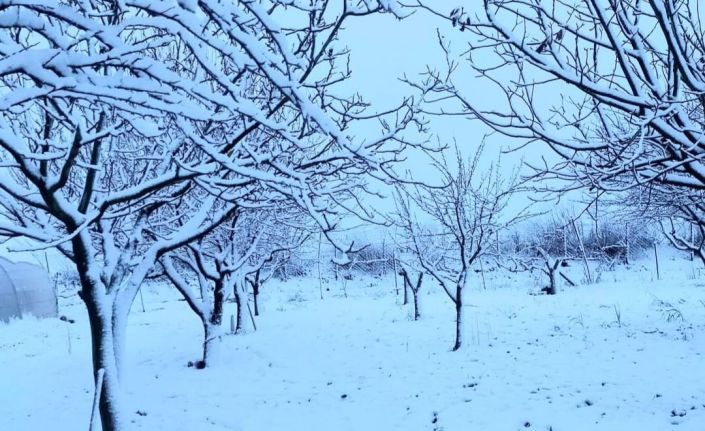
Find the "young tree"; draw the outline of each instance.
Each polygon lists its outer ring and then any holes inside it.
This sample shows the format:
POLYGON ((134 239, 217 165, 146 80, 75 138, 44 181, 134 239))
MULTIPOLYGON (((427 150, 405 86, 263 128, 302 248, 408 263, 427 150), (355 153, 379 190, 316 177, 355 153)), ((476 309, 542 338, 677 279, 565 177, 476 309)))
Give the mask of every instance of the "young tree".
POLYGON ((424 273, 419 271, 415 281, 415 283, 410 275, 410 269, 407 269, 404 265, 400 263, 400 268, 399 275, 401 275, 403 279, 404 287, 404 291, 411 290, 412 294, 413 302, 413 310, 414 321, 418 320, 421 317, 418 294, 422 285, 423 277, 424 273))
POLYGON ((290 240, 291 246, 278 249, 271 253, 254 272, 247 275, 245 281, 250 287, 252 293, 253 307, 253 312, 255 317, 260 316, 259 297, 262 286, 276 274, 284 269, 290 260, 292 255, 304 244, 310 235, 310 232, 306 232, 302 230, 297 230, 295 236, 290 240))
POLYGON ((533 243, 511 256, 497 256, 499 266, 507 269, 512 272, 518 272, 529 271, 527 272, 539 271, 545 275, 549 283, 540 290, 548 295, 555 295, 558 291, 558 275, 572 286, 576 286, 574 282, 561 272, 560 267, 567 265, 567 258, 564 256, 557 256, 550 254, 543 246, 533 243))
MULTIPOLYGON (((514 267, 531 271, 538 270, 548 278, 548 284, 541 290, 552 296, 558 292, 558 276, 571 286, 575 286, 574 282, 567 277, 561 270, 562 266, 567 266, 570 259, 583 259, 584 266, 588 264, 583 253, 582 238, 577 238, 575 234, 573 224, 574 217, 565 213, 541 223, 535 224, 528 232, 522 250, 515 254, 518 258, 519 264, 514 267)), ((585 266, 585 271, 589 270, 585 266)))
POLYGON ((515 177, 503 178, 495 166, 483 171, 480 165, 481 150, 477 151, 472 159, 467 162, 456 148, 455 167, 451 166, 445 156, 436 162, 435 166, 443 183, 443 187, 416 186, 411 188, 399 188, 396 195, 397 211, 396 217, 408 250, 412 252, 421 269, 436 281, 454 304, 455 314, 455 338, 453 350, 458 350, 462 344, 463 308, 463 293, 468 284, 473 265, 488 252, 497 232, 517 221, 526 214, 522 211, 511 215, 503 214, 512 195, 518 191, 518 184, 515 177))
POLYGON ((254 317, 245 313, 249 310, 246 278, 254 274, 258 277, 265 263, 272 260, 275 255, 298 247, 307 236, 303 230, 295 232, 291 227, 297 215, 283 211, 256 209, 239 209, 236 214, 208 235, 197 242, 163 256, 160 261, 164 275, 182 295, 191 309, 201 320, 203 328, 203 359, 197 364, 199 369, 207 366, 213 358, 221 339, 227 332, 224 312, 227 296, 232 293, 235 303, 235 333, 249 330, 248 322, 254 317), (192 286, 199 287, 195 291, 192 286))

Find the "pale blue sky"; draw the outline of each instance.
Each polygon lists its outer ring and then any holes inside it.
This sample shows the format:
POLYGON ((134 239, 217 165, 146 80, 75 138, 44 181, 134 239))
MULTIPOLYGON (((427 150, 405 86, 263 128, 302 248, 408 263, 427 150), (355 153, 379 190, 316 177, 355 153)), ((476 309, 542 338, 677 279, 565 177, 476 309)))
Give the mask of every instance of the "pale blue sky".
MULTIPOLYGON (((401 21, 389 14, 349 20, 340 37, 351 50, 351 68, 354 76, 346 85, 362 94, 365 99, 382 108, 393 106, 413 90, 399 80, 402 74, 413 80, 429 66, 443 68, 446 62, 438 44, 437 29, 450 41, 453 52, 460 53, 466 49, 469 35, 452 28, 448 22, 420 10, 401 21)), ((450 144, 455 140, 463 151, 470 156, 490 130, 479 121, 460 117, 430 117, 430 132, 444 142, 450 144)), ((537 162, 543 157, 555 158, 546 146, 538 145, 510 154, 499 154, 503 150, 517 146, 518 142, 497 133, 487 138, 482 161, 488 165, 500 160, 503 171, 509 174, 522 165, 522 161, 537 162)), ((455 83, 465 91, 466 96, 488 107, 500 100, 494 89, 478 78, 466 67, 460 67, 454 79, 455 83)), ((413 158, 407 164, 417 178, 427 180, 423 175, 429 171, 427 159, 413 158)), ((434 7, 449 11, 458 4, 445 0, 433 1, 434 7)), ((517 199, 512 208, 518 210, 526 205, 526 199, 517 199)))

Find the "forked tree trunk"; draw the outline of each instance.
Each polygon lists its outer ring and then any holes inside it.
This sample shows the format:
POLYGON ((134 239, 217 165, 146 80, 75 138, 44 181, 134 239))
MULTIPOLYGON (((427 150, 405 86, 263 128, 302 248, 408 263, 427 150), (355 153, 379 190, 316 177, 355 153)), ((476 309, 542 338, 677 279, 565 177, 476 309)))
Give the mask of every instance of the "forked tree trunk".
POLYGON ((94 383, 98 383, 99 370, 103 370, 103 376, 99 404, 100 419, 103 431, 121 431, 125 429, 125 422, 120 415, 122 411, 120 407, 122 396, 119 376, 121 348, 121 338, 124 334, 126 321, 113 313, 112 304, 108 303, 108 297, 97 292, 95 286, 84 286, 82 290, 82 296, 87 308, 91 334, 94 383))
POLYGON ((412 282, 407 271, 404 268, 399 274, 403 276, 405 295, 407 291, 407 288, 411 290, 413 295, 414 317, 414 321, 418 320, 421 317, 420 312, 419 303, 419 299, 418 295, 422 284, 424 272, 420 272, 414 285, 412 282))
POLYGON ((557 293, 556 274, 556 270, 554 269, 549 269, 548 274, 549 282, 549 286, 547 287, 546 294, 550 295, 554 295, 557 293))
POLYGON ((414 319, 415 321, 419 319, 421 317, 420 312, 419 305, 418 292, 417 290, 413 290, 413 295, 414 315, 414 319))
POLYGON ((135 293, 131 298, 119 292, 111 294, 101 280, 92 276, 97 272, 91 265, 91 255, 85 246, 89 242, 84 231, 73 239, 74 262, 80 279, 81 289, 78 294, 85 304, 89 320, 91 339, 94 384, 96 388, 101 381, 99 402, 98 402, 102 431, 124 431, 129 423, 122 418, 122 391, 120 385, 120 376, 125 333, 129 309, 138 290, 127 291, 126 294, 135 293), (98 378, 102 372, 102 379, 98 378))

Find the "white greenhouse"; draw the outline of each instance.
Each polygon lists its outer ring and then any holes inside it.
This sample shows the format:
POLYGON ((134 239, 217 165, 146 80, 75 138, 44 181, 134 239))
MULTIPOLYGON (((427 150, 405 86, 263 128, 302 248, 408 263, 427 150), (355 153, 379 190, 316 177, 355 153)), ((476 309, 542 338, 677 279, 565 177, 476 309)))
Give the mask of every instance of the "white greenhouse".
POLYGON ((36 317, 56 317, 58 312, 56 295, 46 271, 40 266, 24 262, 13 262, 4 258, 0 257, 0 321, 6 322, 13 318, 20 318, 24 315, 32 315, 36 317))

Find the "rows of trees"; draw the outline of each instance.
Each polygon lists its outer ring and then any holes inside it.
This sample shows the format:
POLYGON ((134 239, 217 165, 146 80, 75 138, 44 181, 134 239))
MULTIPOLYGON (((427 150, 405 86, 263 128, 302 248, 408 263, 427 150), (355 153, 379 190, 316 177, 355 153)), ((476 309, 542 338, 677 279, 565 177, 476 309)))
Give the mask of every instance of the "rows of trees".
POLYGON ((455 170, 445 158, 434 163, 442 181, 441 188, 429 186, 400 187, 397 191, 397 217, 401 231, 403 247, 413 255, 415 264, 438 283, 454 305, 455 311, 455 341, 452 350, 458 350, 462 344, 463 306, 463 292, 470 280, 469 275, 478 261, 488 253, 497 233, 518 221, 525 215, 521 211, 506 218, 505 210, 512 195, 517 192, 518 184, 515 178, 503 179, 497 169, 482 170, 480 163, 481 151, 477 151, 474 157, 467 162, 456 149, 455 170), (418 221, 427 217, 425 224, 418 221))
POLYGON ((30 250, 55 248, 75 266, 91 328, 93 368, 103 431, 119 431, 127 428, 120 397, 127 318, 136 296, 147 279, 165 281, 178 290, 203 326, 203 353, 199 367, 209 364, 227 327, 223 311, 228 294, 236 304, 235 332, 247 331, 258 311, 256 299, 262 282, 282 267, 281 260, 307 240, 325 241, 336 249, 332 263, 349 271, 353 264, 373 260, 366 244, 343 241, 336 231, 349 218, 395 227, 392 263, 413 295, 416 319, 420 316, 418 293, 425 279, 438 283, 455 308, 455 351, 462 346, 463 295, 477 266, 500 255, 511 254, 508 270, 545 272, 549 293, 555 293, 558 277, 569 280, 560 270, 565 260, 601 258, 628 258, 632 235, 626 222, 614 229, 596 228, 592 237, 580 231, 573 216, 536 229, 534 237, 499 243, 498 237, 512 238, 509 229, 533 214, 530 208, 508 210, 511 198, 527 190, 525 180, 482 162, 482 150, 449 152, 409 138, 426 132, 423 115, 458 115, 479 121, 521 145, 540 142, 552 149, 555 157, 533 167, 534 190, 560 192, 582 189, 599 196, 587 204, 597 216, 599 197, 613 192, 647 219, 658 221, 671 243, 705 260, 705 212, 700 195, 705 187, 703 128, 705 119, 705 47, 697 0, 625 0, 597 1, 489 0, 447 12, 422 1, 403 7, 391 0, 291 1, 138 0, 34 1, 11 0, 0 6, 0 236, 32 240, 30 250), (438 37, 449 70, 430 68, 420 83, 409 80, 412 96, 391 107, 372 107, 340 85, 351 76, 347 48, 338 38, 345 22, 382 12, 399 16, 421 10, 447 20, 438 37), (438 179, 432 185, 394 171, 410 151, 427 155, 438 179), (501 106, 486 107, 454 82, 470 70, 495 89, 501 106), (392 190, 397 211, 383 218, 369 201, 381 184, 392 190), (454 54, 445 36, 461 30, 470 49, 454 54), (248 308, 250 291, 255 299, 255 311, 248 308))
POLYGON ((431 68, 424 82, 412 85, 431 90, 426 110, 443 115, 460 114, 482 122, 492 130, 505 135, 520 146, 537 142, 547 145, 554 153, 531 167, 543 190, 557 192, 580 189, 603 194, 616 194, 621 197, 622 208, 636 208, 645 221, 662 223, 664 235, 678 248, 702 257, 702 193, 705 183, 703 132, 705 125, 705 51, 703 19, 698 0, 613 0, 605 2, 586 0, 570 2, 534 0, 494 0, 456 8, 449 12, 436 10, 432 3, 419 0, 412 6, 446 20, 448 26, 441 33, 464 32, 467 49, 453 54, 448 38, 439 37, 440 48, 447 58, 447 70, 431 68), (482 98, 474 98, 455 82, 466 73, 471 73, 496 94, 490 107, 482 98), (447 105, 447 100, 455 101, 451 109, 447 105))
POLYGON ((90 319, 95 377, 103 431, 117 431, 128 426, 122 415, 120 389, 126 323, 133 301, 145 279, 164 273, 176 285, 205 324, 204 358, 221 322, 222 290, 243 291, 245 274, 258 269, 277 247, 291 248, 295 235, 279 243, 267 237, 268 246, 261 250, 233 226, 249 222, 256 238, 262 233, 261 214, 285 207, 296 207, 344 253, 354 250, 337 242, 332 234, 340 219, 351 213, 366 219, 376 216, 363 204, 369 178, 390 178, 391 166, 408 146, 399 133, 416 122, 414 105, 409 99, 383 113, 368 113, 364 101, 354 94, 341 95, 336 86, 350 77, 346 49, 336 38, 345 20, 395 10, 388 1, 296 2, 275 0, 262 2, 70 0, 66 2, 7 2, 1 6, 0 77, 3 86, 0 107, 0 182, 1 234, 6 237, 32 239, 35 249, 56 248, 73 263, 80 278, 80 292, 90 319), (352 136, 345 131, 358 122, 370 122, 368 136, 352 136), (198 301, 188 287, 191 278, 202 282, 198 301), (286 14, 286 27, 278 24, 286 14))

